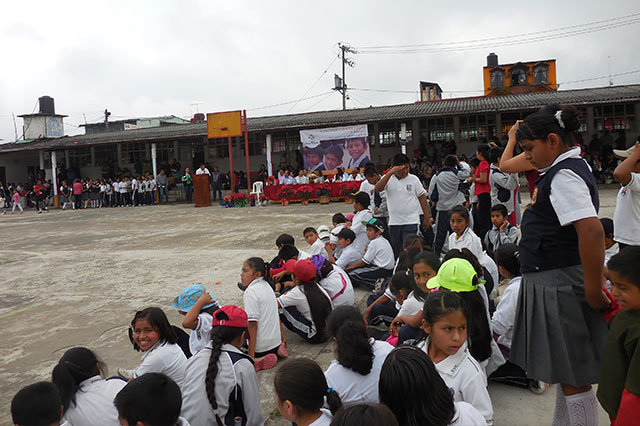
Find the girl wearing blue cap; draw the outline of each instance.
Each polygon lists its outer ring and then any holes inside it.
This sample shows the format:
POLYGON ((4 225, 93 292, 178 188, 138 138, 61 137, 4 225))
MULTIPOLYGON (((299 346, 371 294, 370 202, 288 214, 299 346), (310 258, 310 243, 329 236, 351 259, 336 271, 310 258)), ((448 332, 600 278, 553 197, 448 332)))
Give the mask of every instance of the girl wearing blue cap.
POLYGON ((180 314, 185 316, 182 325, 185 329, 190 329, 189 346, 191 354, 194 355, 208 344, 210 340, 210 334, 212 327, 212 315, 219 307, 215 297, 210 295, 206 290, 203 285, 198 283, 187 286, 181 292, 172 302, 172 306, 178 310, 180 314))

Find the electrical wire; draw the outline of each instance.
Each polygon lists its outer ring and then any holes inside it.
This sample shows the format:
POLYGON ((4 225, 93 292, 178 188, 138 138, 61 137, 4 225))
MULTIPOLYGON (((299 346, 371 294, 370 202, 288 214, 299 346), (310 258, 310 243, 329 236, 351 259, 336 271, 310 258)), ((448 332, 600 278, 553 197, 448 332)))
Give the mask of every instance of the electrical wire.
POLYGON ((255 108, 247 109, 247 111, 254 111, 272 108, 298 102, 305 100, 317 98, 325 95, 333 93, 333 91, 328 91, 330 92, 326 92, 308 97, 297 100, 280 103, 255 108))
POLYGON ((572 84, 582 82, 597 80, 613 77, 614 77, 633 74, 638 73, 640 73, 640 69, 636 70, 630 71, 625 72, 608 75, 597 77, 583 79, 579 80, 567 81, 558 83, 558 86, 568 84, 572 84))
POLYGON ((333 94, 338 92, 332 91, 331 91, 324 97, 317 102, 313 104, 301 112, 305 112, 311 109, 317 105, 321 103, 328 98, 333 94))
POLYGON ((330 63, 317 79, 307 90, 296 103, 295 102, 293 106, 291 106, 287 112, 288 113, 295 108, 298 104, 309 92, 323 77, 339 57, 339 55, 336 55, 330 63))

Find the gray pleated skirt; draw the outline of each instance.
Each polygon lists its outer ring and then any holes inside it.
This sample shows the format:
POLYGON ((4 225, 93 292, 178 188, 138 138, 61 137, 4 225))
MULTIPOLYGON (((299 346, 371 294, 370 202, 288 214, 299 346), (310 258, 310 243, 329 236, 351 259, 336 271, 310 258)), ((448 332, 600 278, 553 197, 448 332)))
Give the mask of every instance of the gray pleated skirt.
POLYGON ((558 383, 579 387, 597 383, 599 376, 603 351, 608 329, 602 313, 592 310, 585 300, 582 265, 561 269, 523 274, 515 320, 510 360, 523 368, 529 378, 543 381, 547 383, 558 383))

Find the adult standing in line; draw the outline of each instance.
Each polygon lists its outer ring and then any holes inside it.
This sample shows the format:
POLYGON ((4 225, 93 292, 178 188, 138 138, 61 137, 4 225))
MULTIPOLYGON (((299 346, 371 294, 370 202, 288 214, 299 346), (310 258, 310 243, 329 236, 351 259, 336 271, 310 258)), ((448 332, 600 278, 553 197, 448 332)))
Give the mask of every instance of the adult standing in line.
POLYGON ((163 204, 162 203, 163 196, 168 204, 169 201, 168 196, 168 178, 165 173, 165 169, 160 169, 159 173, 156 178, 156 183, 158 188, 159 194, 159 204, 163 204))
POLYGON ((193 184, 192 179, 189 167, 185 168, 185 172, 181 179, 183 183, 185 194, 186 201, 190 203, 192 200, 193 184))
POLYGON ((75 179, 75 181, 72 187, 73 195, 74 209, 80 209, 82 204, 82 198, 83 186, 79 179, 75 179))
POLYGON ((482 240, 487 231, 491 229, 492 225, 491 220, 491 187, 489 181, 490 166, 487 160, 488 153, 490 146, 487 144, 481 144, 477 146, 476 156, 481 162, 471 180, 475 183, 474 195, 478 198, 477 209, 477 213, 474 219, 474 231, 478 237, 482 240))
POLYGON ((400 254, 405 236, 418 233, 420 222, 420 209, 424 215, 423 224, 427 230, 431 225, 430 211, 426 195, 426 191, 417 176, 410 173, 409 158, 404 154, 399 153, 393 157, 393 166, 376 184, 374 189, 378 192, 386 191, 388 212, 389 212, 389 227, 391 238, 391 243, 396 259, 400 254))
POLYGON ((222 199, 221 184, 220 180, 221 174, 218 167, 216 166, 215 166, 211 175, 212 188, 213 192, 213 200, 215 201, 217 198, 222 199))

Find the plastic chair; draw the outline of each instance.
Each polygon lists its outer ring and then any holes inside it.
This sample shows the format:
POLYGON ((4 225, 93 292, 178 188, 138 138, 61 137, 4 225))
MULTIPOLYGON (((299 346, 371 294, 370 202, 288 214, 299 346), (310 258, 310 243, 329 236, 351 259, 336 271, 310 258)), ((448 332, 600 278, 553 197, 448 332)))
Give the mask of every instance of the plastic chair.
POLYGON ((255 182, 254 182, 252 186, 252 190, 250 194, 255 194, 257 199, 259 200, 261 195, 263 192, 263 182, 259 181, 255 182))

